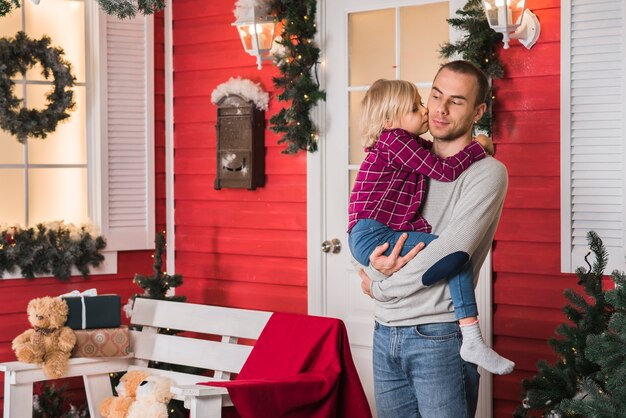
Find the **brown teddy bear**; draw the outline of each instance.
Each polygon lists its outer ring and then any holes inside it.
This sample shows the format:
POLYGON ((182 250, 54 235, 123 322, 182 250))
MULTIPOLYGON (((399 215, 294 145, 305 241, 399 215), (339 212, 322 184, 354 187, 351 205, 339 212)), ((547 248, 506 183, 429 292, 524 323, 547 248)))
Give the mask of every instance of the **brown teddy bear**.
POLYGON ((116 387, 117 396, 112 396, 104 399, 100 406, 100 414, 105 418, 125 418, 132 403, 135 401, 137 388, 143 380, 147 378, 150 374, 141 370, 131 370, 124 374, 116 387))
POLYGON ((68 360, 77 339, 72 329, 64 326, 68 315, 68 306, 62 299, 54 297, 43 297, 31 300, 27 307, 28 319, 33 328, 25 331, 13 340, 12 347, 18 360, 27 363, 43 364, 43 371, 46 376, 53 379, 61 377, 66 373, 68 360))

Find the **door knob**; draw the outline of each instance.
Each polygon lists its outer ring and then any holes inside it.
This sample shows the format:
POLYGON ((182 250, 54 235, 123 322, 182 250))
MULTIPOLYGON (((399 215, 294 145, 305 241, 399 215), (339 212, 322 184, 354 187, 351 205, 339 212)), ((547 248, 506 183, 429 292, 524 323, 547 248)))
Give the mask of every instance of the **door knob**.
POLYGON ((340 253, 341 249, 341 243, 338 238, 334 238, 330 241, 326 240, 321 244, 321 251, 325 253, 329 253, 330 252, 334 254, 336 254, 340 253))

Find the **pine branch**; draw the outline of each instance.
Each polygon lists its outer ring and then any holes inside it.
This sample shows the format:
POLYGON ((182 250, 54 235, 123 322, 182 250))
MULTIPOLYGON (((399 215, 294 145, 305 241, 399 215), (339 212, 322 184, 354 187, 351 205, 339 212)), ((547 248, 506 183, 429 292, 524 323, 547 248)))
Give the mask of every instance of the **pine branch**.
POLYGON ((279 101, 287 102, 289 107, 280 111, 270 118, 271 128, 274 132, 284 134, 278 143, 286 143, 287 147, 282 153, 293 154, 301 150, 312 152, 317 151, 317 143, 318 133, 311 120, 310 114, 315 104, 321 100, 325 100, 325 92, 320 89, 316 74, 320 51, 313 41, 317 29, 315 22, 317 2, 313 0, 273 0, 271 8, 277 19, 283 23, 279 44, 283 46, 284 51, 276 59, 281 75, 273 78, 276 89, 281 92, 278 96, 279 101))
MULTIPOLYGON (((551 365, 544 361, 538 362, 538 374, 531 379, 525 379, 522 383, 525 399, 515 412, 515 417, 525 417, 537 411, 545 414, 556 414, 565 417, 579 417, 578 413, 571 403, 581 392, 580 382, 584 379, 592 379, 598 387, 604 388, 603 378, 598 379, 601 367, 588 353, 589 344, 594 342, 594 336, 604 333, 609 325, 610 312, 602 286, 603 271, 606 265, 606 250, 601 240, 595 232, 591 231, 587 237, 591 252, 595 257, 594 265, 588 264, 587 268, 581 267, 577 269, 577 275, 586 295, 585 297, 569 289, 564 292, 569 302, 563 309, 571 323, 560 324, 556 331, 559 338, 552 338, 548 341, 560 358, 556 364, 551 365)), ((604 352, 603 348, 598 351, 604 352)))

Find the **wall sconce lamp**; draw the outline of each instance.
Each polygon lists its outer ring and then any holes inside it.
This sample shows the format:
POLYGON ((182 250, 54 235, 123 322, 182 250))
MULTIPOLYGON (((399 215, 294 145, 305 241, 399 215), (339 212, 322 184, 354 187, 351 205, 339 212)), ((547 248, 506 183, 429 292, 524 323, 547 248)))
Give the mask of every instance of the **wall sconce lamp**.
POLYGON ((244 17, 239 18, 231 25, 236 26, 244 48, 246 52, 257 59, 257 67, 260 71, 262 67, 262 61, 272 59, 270 52, 273 44, 275 29, 275 17, 261 11, 258 7, 250 8, 249 13, 244 17))
POLYGON ((529 50, 535 44, 540 34, 540 24, 538 19, 535 14, 525 8, 525 0, 482 0, 483 7, 490 27, 495 31, 503 34, 503 48, 508 50, 510 38, 516 39, 529 50))

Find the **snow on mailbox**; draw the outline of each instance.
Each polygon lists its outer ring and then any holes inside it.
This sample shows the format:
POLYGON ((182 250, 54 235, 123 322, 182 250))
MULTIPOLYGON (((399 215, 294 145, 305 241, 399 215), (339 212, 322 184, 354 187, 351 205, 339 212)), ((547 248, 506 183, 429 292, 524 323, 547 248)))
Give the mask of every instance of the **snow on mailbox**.
POLYGON ((213 187, 218 190, 222 188, 242 188, 253 190, 257 187, 263 187, 265 182, 265 146, 264 142, 265 120, 265 111, 268 107, 269 95, 259 85, 247 79, 242 79, 238 77, 221 84, 212 92, 211 99, 218 109, 216 128, 217 132, 217 176, 213 187))

